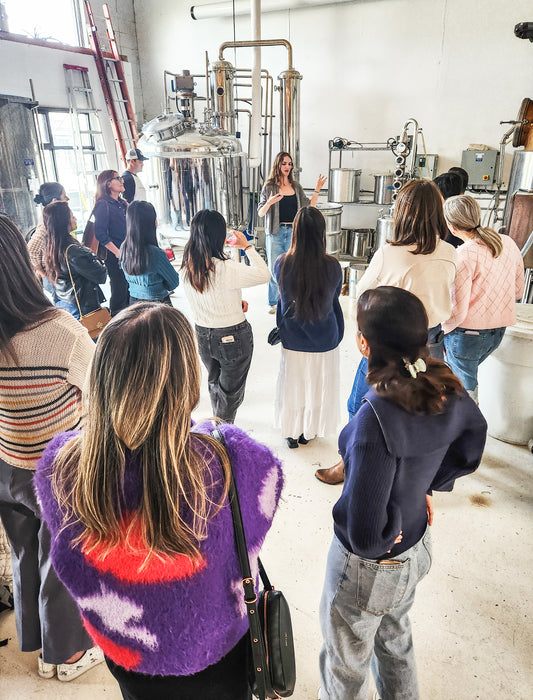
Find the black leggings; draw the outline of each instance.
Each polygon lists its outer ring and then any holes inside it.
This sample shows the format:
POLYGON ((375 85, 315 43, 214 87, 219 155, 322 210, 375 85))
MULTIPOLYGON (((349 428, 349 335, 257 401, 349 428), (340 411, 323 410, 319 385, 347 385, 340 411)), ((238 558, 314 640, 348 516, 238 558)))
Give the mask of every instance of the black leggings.
POLYGON ((249 634, 247 633, 230 652, 217 663, 193 675, 187 676, 153 676, 126 670, 106 657, 108 668, 119 684, 124 700, 251 700, 251 692, 249 682, 249 661, 251 652, 249 648, 249 634))

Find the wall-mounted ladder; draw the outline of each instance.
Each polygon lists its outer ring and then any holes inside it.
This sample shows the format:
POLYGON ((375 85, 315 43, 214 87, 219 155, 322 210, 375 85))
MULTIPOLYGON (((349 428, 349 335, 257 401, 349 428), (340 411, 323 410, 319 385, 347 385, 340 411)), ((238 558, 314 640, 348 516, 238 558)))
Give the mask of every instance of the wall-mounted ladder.
POLYGON ((126 83, 121 59, 112 24, 108 4, 103 5, 104 14, 110 49, 111 58, 104 56, 100 43, 97 27, 89 0, 84 0, 86 10, 89 23, 91 43, 99 76, 117 147, 124 161, 126 153, 129 149, 134 148, 138 139, 138 134, 129 94, 126 83))

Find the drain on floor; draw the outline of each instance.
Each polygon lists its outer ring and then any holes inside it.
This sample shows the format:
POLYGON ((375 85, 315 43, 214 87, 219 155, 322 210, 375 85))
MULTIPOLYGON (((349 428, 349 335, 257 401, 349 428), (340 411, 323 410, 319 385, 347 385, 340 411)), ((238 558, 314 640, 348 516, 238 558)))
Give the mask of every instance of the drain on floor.
POLYGON ((479 507, 487 507, 491 505, 491 500, 485 496, 479 494, 475 494, 470 496, 470 501, 472 505, 479 507))

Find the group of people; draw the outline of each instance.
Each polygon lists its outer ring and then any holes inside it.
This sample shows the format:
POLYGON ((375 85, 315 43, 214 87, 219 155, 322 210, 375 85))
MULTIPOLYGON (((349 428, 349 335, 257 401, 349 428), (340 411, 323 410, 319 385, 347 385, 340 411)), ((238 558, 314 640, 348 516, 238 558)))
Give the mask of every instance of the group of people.
MULTIPOLYGON (((276 420, 291 449, 336 430, 339 423, 340 372, 339 349, 345 327, 339 299, 343 275, 338 261, 326 253, 324 218, 293 179, 290 154, 279 155, 258 209, 271 215, 269 236, 286 235, 285 249, 270 241, 269 267, 241 232, 227 233, 225 220, 217 211, 199 211, 193 219, 180 275, 196 326, 170 304, 155 233, 155 213, 144 200, 122 204, 123 182, 114 170, 100 174, 95 216, 95 234, 108 253, 105 263, 114 295, 119 270, 128 282, 128 299, 94 344, 56 288, 69 270, 90 269, 94 296, 106 269, 70 236, 74 226, 63 191, 45 206, 39 265, 10 218, 0 214, 0 515, 12 547, 18 638, 22 651, 40 650, 38 674, 69 681, 105 659, 126 700, 166 697, 213 700, 249 700, 249 643, 240 572, 227 493, 232 473, 236 482, 253 572, 262 543, 274 518, 283 485, 282 465, 270 450, 233 425, 244 391, 254 345, 241 289, 275 279, 279 297, 272 292, 282 350, 276 397, 276 420), (227 448, 212 437, 217 421, 195 423, 191 417, 200 397, 200 359, 207 368, 210 400, 227 448), (53 286, 55 307, 45 296, 35 270, 53 286), (245 252, 249 266, 226 255, 226 244, 245 252), (284 208, 283 199, 295 196, 298 205, 284 208), (158 291, 153 297, 143 298, 144 288, 158 291)), ((321 700, 366 699, 371 664, 380 698, 418 698, 418 692, 409 617, 417 583, 428 573, 431 561, 432 492, 452 490, 455 479, 475 471, 482 457, 487 426, 469 391, 479 363, 500 341, 523 285, 519 252, 509 239, 481 226, 478 203, 466 194, 443 200, 434 183, 414 180, 401 188, 395 211, 395 238, 376 253, 358 287, 356 343, 362 356, 349 402, 350 419, 338 438, 341 461, 323 480, 345 482, 333 512, 334 535, 327 562, 320 612, 323 646, 320 656, 321 700), (449 230, 465 243, 456 250, 444 240, 449 230), (484 309, 486 289, 491 289, 490 315, 484 309)))

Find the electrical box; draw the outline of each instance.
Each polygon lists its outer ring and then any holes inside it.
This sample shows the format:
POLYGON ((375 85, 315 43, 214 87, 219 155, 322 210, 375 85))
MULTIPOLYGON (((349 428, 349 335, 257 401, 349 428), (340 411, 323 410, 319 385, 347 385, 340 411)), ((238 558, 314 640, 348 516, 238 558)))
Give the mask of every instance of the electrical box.
POLYGON ((434 154, 425 154, 417 153, 414 164, 415 168, 415 176, 421 179, 426 178, 435 179, 437 166, 438 155, 434 154))
POLYGON ((462 152, 461 167, 467 171, 469 178, 469 186, 482 186, 486 187, 493 184, 498 155, 498 150, 491 149, 489 150, 466 150, 462 152))

